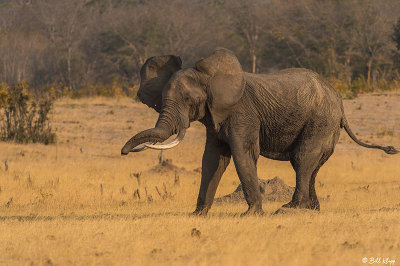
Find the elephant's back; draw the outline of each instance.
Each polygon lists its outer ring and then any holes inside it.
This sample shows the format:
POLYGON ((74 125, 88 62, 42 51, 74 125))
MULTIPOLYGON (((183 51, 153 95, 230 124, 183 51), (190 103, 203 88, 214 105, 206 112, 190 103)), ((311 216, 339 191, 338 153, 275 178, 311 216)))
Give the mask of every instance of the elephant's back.
POLYGON ((341 97, 327 81, 320 75, 310 70, 302 68, 291 68, 268 74, 254 74, 246 73, 245 77, 250 83, 254 83, 252 87, 264 94, 266 94, 278 101, 286 102, 288 104, 294 104, 300 107, 314 111, 324 111, 321 109, 328 109, 329 112, 341 111, 341 97))

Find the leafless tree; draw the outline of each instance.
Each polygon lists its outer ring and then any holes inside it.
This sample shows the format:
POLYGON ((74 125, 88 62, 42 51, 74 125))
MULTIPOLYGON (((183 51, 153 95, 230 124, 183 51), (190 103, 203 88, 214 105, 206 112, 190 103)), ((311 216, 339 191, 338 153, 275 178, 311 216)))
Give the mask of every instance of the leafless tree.
POLYGON ((59 60, 61 66, 64 62, 66 65, 66 70, 64 74, 64 80, 68 87, 72 89, 76 87, 75 77, 73 76, 74 70, 73 60, 78 51, 79 46, 84 38, 88 28, 87 18, 91 16, 90 9, 87 5, 90 1, 88 0, 68 0, 70 1, 56 0, 51 1, 43 0, 36 0, 31 4, 31 9, 43 26, 43 31, 46 36, 51 42, 59 60))
POLYGON ((77 91, 84 88, 110 87, 116 80, 128 88, 138 82, 138 73, 141 66, 148 57, 163 54, 175 54, 182 57, 185 66, 191 66, 200 58, 208 55, 217 47, 227 47, 236 53, 245 70, 252 72, 273 71, 289 67, 304 67, 312 69, 325 76, 338 78, 349 83, 361 76, 371 85, 381 78, 396 78, 397 69, 400 61, 393 33, 400 14, 400 1, 351 0, 329 1, 307 0, 142 0, 3 0, 7 4, 0 5, 0 82, 14 83, 26 81, 39 90, 50 86, 61 85, 77 91))
POLYGON ((266 44, 263 37, 270 29, 271 13, 271 1, 261 0, 253 0, 249 1, 243 0, 235 0, 227 2, 226 7, 228 11, 230 20, 234 33, 238 35, 243 40, 245 49, 247 49, 251 60, 251 72, 254 73, 257 71, 258 57, 262 52, 263 48, 266 44))

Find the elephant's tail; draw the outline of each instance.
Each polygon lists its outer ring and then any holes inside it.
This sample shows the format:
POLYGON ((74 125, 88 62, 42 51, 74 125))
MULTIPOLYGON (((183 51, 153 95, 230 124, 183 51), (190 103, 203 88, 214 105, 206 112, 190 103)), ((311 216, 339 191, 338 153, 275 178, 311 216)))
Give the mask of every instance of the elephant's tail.
POLYGON ((351 130, 345 117, 343 117, 341 123, 341 127, 343 127, 352 140, 356 142, 358 144, 362 146, 367 148, 371 148, 380 149, 384 151, 388 154, 396 154, 400 152, 397 150, 392 146, 385 146, 387 147, 372 144, 372 145, 365 143, 361 141, 355 136, 351 130))

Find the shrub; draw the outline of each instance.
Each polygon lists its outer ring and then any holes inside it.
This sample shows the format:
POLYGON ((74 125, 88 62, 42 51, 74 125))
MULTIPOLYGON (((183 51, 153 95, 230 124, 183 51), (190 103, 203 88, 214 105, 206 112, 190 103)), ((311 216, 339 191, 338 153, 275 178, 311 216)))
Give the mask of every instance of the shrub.
POLYGON ((62 97, 64 96, 72 98, 93 97, 99 96, 102 97, 118 98, 119 97, 128 97, 132 98, 136 102, 140 100, 137 97, 137 92, 139 88, 139 85, 135 85, 131 86, 123 82, 118 78, 115 78, 111 84, 102 84, 100 83, 95 86, 87 85, 79 89, 75 90, 69 90, 68 87, 59 86, 50 88, 51 95, 53 95, 56 97, 62 97))
POLYGON ((395 91, 399 89, 400 85, 398 78, 390 79, 380 78, 373 84, 368 83, 364 76, 359 76, 353 80, 349 83, 340 78, 330 77, 327 78, 329 82, 337 92, 339 92, 344 98, 348 99, 352 99, 358 96, 358 94, 375 92, 390 91, 395 91))
POLYGON ((49 124, 48 116, 53 104, 53 98, 48 95, 42 95, 36 98, 26 92, 27 87, 27 83, 21 83, 14 86, 9 86, 3 83, 0 88, 0 140, 5 141, 9 140, 21 143, 42 143, 47 144, 55 142, 56 137, 49 124))

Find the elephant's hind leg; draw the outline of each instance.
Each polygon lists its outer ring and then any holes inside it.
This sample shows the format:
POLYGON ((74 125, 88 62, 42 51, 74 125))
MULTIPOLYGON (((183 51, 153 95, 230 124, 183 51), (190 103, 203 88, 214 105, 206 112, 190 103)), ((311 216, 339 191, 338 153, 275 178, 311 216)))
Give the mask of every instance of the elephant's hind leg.
POLYGON ((281 207, 285 208, 304 208, 316 210, 320 209, 318 198, 315 189, 315 180, 318 172, 322 165, 326 162, 333 152, 335 141, 332 144, 332 135, 326 141, 320 140, 314 143, 308 142, 309 143, 304 143, 292 154, 290 161, 296 173, 296 187, 291 201, 281 207))
POLYGON ((310 208, 316 210, 320 210, 320 207, 317 195, 315 189, 315 184, 316 176, 319 170, 322 166, 329 158, 332 154, 333 153, 333 149, 332 149, 329 151, 325 152, 321 158, 317 168, 314 170, 311 176, 311 178, 309 186, 309 191, 311 203, 310 208))
POLYGON ((291 160, 292 165, 296 172, 296 187, 291 201, 281 207, 288 208, 298 208, 319 209, 319 205, 313 182, 315 182, 315 178, 320 166, 319 162, 322 156, 322 153, 314 154, 302 154, 301 156, 297 156, 291 160))

